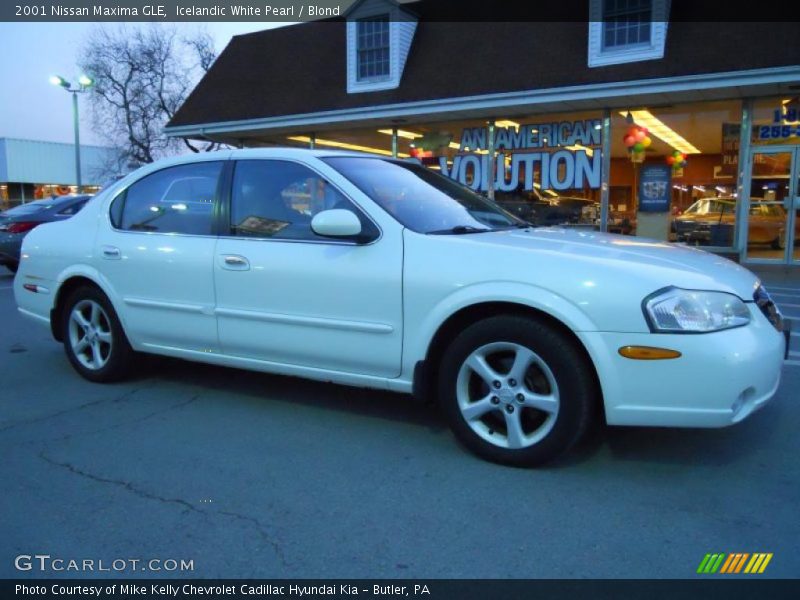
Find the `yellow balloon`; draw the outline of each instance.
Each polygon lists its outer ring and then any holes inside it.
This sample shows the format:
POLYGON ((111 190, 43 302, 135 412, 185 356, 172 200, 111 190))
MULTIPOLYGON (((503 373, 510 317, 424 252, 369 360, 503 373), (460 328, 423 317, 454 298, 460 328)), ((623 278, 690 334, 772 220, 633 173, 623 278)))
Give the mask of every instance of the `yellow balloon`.
POLYGON ((645 148, 647 148, 651 145, 652 141, 650 137, 648 136, 642 140, 642 144, 643 144, 645 148))

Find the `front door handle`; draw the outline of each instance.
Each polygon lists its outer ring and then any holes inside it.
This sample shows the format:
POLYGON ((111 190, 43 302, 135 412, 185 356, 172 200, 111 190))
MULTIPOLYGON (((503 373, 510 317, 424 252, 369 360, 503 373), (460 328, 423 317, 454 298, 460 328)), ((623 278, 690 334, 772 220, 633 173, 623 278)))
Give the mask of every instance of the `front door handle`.
POLYGON ((222 255, 222 267, 229 270, 249 270, 250 266, 249 261, 245 257, 238 255, 222 255))
POLYGON ((102 248, 102 252, 103 258, 111 260, 118 260, 122 257, 119 248, 113 246, 103 245, 102 248))

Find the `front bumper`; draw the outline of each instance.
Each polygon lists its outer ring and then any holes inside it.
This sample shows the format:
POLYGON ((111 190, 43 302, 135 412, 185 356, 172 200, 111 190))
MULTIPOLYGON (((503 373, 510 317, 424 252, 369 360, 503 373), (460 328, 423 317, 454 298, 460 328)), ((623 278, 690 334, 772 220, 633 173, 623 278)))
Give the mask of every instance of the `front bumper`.
POLYGON ((786 336, 770 323, 755 303, 747 303, 752 315, 748 326, 706 334, 672 334, 589 332, 578 333, 595 362, 603 392, 607 422, 614 425, 668 426, 673 427, 724 427, 741 421, 770 400, 778 389, 786 346, 786 336), (626 345, 654 346, 680 351, 681 358, 667 360, 630 360, 619 355, 618 349, 626 345))

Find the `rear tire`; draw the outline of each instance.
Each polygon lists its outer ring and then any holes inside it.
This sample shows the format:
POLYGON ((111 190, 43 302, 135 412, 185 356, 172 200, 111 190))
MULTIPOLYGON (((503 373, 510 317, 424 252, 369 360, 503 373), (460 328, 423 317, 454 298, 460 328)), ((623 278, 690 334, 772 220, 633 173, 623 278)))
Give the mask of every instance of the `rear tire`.
POLYGON ((104 293, 95 287, 85 286, 73 291, 66 300, 61 317, 62 321, 63 342, 68 359, 78 373, 90 381, 104 383, 122 380, 130 373, 135 359, 135 354, 128 341, 114 308, 104 293))
POLYGON ((785 231, 780 233, 779 233, 778 237, 774 240, 771 245, 773 249, 778 250, 785 250, 785 231))
POLYGON ((440 403, 452 430, 460 442, 477 455, 494 462, 516 466, 535 466, 551 461, 574 445, 587 429, 600 396, 592 366, 578 342, 555 326, 543 320, 521 316, 502 315, 482 320, 468 327, 452 341, 442 359, 438 384, 440 403))

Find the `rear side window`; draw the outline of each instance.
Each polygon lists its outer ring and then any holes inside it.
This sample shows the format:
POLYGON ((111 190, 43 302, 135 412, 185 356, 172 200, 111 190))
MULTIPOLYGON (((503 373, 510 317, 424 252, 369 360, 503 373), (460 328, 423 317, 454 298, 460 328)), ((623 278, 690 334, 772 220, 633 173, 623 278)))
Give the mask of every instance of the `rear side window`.
POLYGON ((63 216, 71 216, 76 214, 83 208, 87 201, 88 200, 82 200, 71 205, 58 212, 57 214, 63 216))
POLYGON ((112 203, 111 212, 112 222, 116 228, 131 231, 209 235, 214 233, 215 210, 217 191, 223 162, 215 161, 175 166, 155 172, 134 183, 112 203))

